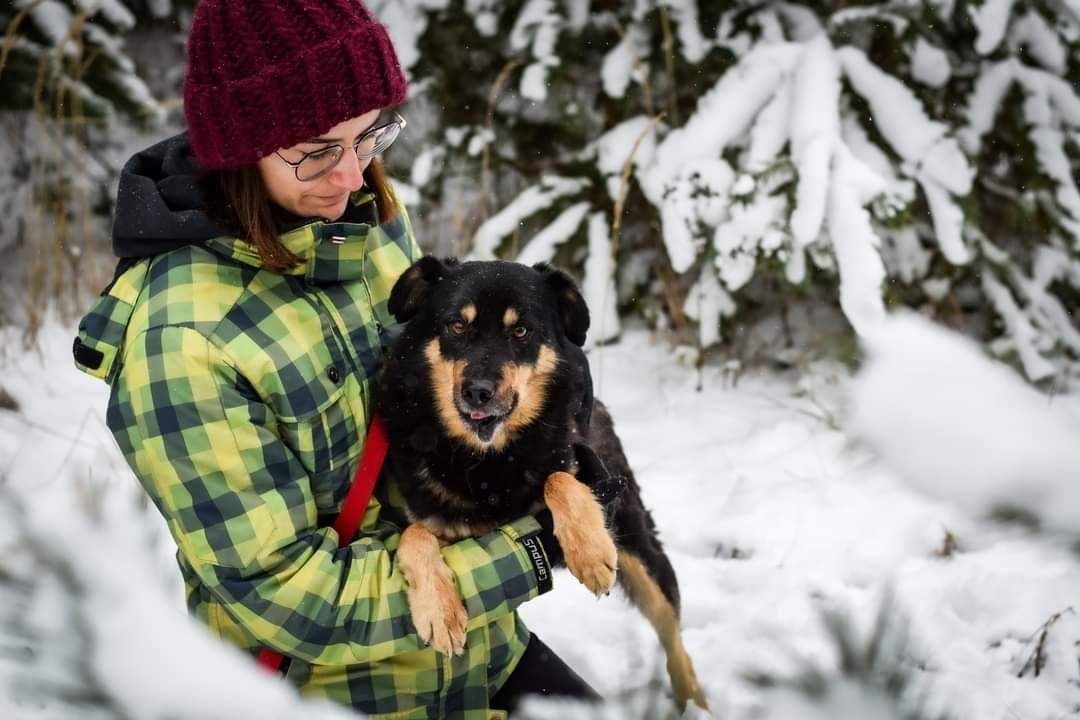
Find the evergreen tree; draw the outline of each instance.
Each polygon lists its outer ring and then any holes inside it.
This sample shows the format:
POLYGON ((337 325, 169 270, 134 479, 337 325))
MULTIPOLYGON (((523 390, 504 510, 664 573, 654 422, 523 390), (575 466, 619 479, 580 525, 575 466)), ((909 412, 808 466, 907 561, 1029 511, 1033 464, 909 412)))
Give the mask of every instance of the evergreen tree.
POLYGON ((857 332, 871 333, 891 304, 914 306, 988 340, 994 353, 1014 360, 1032 381, 1051 382, 1075 375, 1080 339, 1070 314, 1080 298, 1080 197, 1075 182, 1075 129, 1080 126, 1080 99, 1074 91, 1080 6, 1063 0, 895 0, 873 3, 670 0, 584 1, 387 0, 376 6, 409 63, 420 101, 434 108, 436 121, 412 167, 412 180, 429 206, 417 214, 457 218, 454 243, 476 256, 555 260, 580 269, 596 319, 594 340, 617 336, 619 313, 633 311, 688 334, 694 319, 700 348, 719 343, 724 316, 751 322, 760 307, 769 311, 801 297, 832 297, 857 332))
MULTIPOLYGON (((134 34, 162 29, 178 34, 194 4, 191 0, 175 3, 164 0, 20 0, 0 6, 0 26, 5 32, 0 54, 0 158, 0 248, 8 256, 8 275, 25 281, 5 287, 5 311, 26 306, 24 321, 33 330, 49 297, 70 303, 73 308, 82 302, 82 288, 99 288, 108 274, 107 263, 93 264, 97 256, 107 256, 109 214, 115 178, 133 132, 158 129, 166 118, 165 108, 143 79, 148 73, 131 56, 125 41, 134 34)), ((157 92, 176 97, 179 75, 173 72, 170 93, 159 80, 157 92)), ((170 65, 182 67, 181 46, 176 42, 170 65)))

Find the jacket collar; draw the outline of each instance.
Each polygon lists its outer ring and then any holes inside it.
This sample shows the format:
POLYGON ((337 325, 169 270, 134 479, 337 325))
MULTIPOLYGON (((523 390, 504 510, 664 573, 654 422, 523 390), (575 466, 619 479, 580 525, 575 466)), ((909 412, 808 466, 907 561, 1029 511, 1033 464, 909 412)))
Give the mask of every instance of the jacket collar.
MULTIPOLYGON (((352 196, 349 207, 341 220, 334 222, 319 220, 304 220, 286 225, 286 230, 278 237, 285 248, 300 258, 300 262, 283 274, 303 277, 314 283, 335 283, 360 279, 363 275, 364 258, 372 231, 381 231, 378 221, 374 194, 361 190, 352 196)), ((220 236, 207 241, 206 246, 215 252, 247 265, 262 268, 263 264, 254 244, 234 237, 220 236)))

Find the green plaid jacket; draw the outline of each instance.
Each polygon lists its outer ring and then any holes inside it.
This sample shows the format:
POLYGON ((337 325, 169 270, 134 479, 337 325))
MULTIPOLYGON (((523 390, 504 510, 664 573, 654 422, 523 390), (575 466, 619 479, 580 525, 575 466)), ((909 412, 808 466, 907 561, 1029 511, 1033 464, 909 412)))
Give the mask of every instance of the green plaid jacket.
POLYGON ((124 273, 79 326, 81 343, 105 358, 98 368, 82 368, 111 382, 107 422, 135 474, 166 520, 176 544, 191 611, 221 637, 253 654, 266 645, 292 659, 288 677, 307 695, 329 698, 381 719, 456 718, 478 720, 500 716, 487 710, 488 697, 501 686, 523 653, 529 634, 514 609, 540 592, 529 557, 518 539, 540 530, 533 517, 445 548, 443 557, 454 573, 470 617, 465 655, 447 658, 423 645, 411 624, 403 580, 393 555, 405 522, 399 491, 381 481, 367 508, 359 535, 342 550, 331 524, 346 493, 360 456, 370 410, 371 384, 395 322, 385 306, 394 281, 420 254, 405 210, 384 225, 314 222, 281 235, 283 243, 304 261, 285 275, 265 270, 251 245, 225 236, 146 259, 124 273))

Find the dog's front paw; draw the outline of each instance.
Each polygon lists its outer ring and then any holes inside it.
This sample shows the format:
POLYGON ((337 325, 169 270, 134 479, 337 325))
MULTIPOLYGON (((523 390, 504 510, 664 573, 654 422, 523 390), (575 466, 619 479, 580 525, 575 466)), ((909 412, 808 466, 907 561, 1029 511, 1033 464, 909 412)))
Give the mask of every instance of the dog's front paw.
POLYGON ((545 502, 552 513, 554 534, 563 550, 568 570, 593 593, 599 595, 608 593, 616 582, 617 550, 605 523, 604 512, 588 487, 569 474, 562 472, 554 472, 548 477, 545 486, 545 502))
POLYGON ((397 560, 407 583, 407 596, 413 623, 421 640, 443 653, 459 655, 464 652, 468 615, 457 592, 451 572, 441 557, 439 539, 422 525, 412 524, 403 532, 397 553, 397 560))
POLYGON ((598 596, 606 594, 613 588, 616 578, 617 552, 613 541, 606 530, 602 534, 585 537, 578 536, 574 533, 564 533, 567 537, 557 536, 564 550, 567 566, 571 573, 591 591, 598 596))
POLYGON ((468 616, 451 579, 447 577, 436 577, 423 580, 409 586, 407 593, 413 622, 421 639, 439 652, 446 654, 461 655, 464 651, 468 616))

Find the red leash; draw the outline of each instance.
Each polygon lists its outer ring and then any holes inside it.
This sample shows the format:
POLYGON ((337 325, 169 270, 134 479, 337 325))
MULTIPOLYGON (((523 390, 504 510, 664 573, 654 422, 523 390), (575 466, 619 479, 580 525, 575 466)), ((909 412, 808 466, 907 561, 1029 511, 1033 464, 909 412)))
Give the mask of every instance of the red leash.
MULTIPOLYGON (((333 526, 337 532, 339 540, 339 547, 346 547, 356 534, 369 501, 388 449, 388 442, 381 417, 376 413, 371 419, 360 461, 351 486, 333 526)), ((280 653, 265 647, 260 650, 257 659, 258 665, 275 673, 281 669, 284 658, 280 653)))

